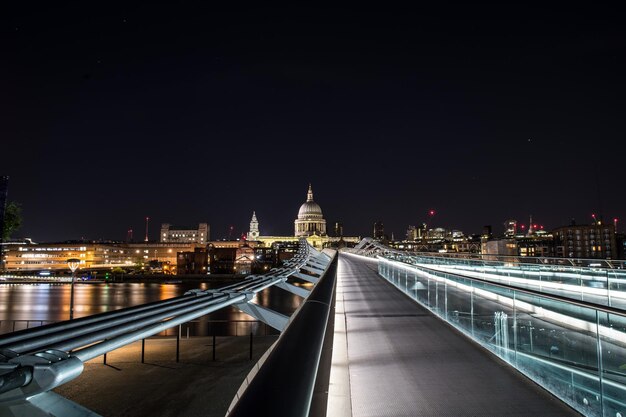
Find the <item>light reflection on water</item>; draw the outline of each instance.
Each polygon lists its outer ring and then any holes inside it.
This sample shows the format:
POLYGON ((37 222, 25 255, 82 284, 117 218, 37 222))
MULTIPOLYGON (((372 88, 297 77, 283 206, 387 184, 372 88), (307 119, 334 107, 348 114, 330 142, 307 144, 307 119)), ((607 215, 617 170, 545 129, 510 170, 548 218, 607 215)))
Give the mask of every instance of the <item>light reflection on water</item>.
MULTIPOLYGON (((213 281, 209 282, 193 282, 169 284, 153 283, 74 283, 74 317, 77 318, 180 296, 190 289, 219 288, 233 281, 213 281)), ((0 323, 7 327, 11 321, 60 321, 69 319, 70 284, 2 284, 0 288, 0 323)), ((258 294, 254 302, 290 316, 301 303, 301 298, 277 288, 269 288, 258 294)), ((232 307, 227 307, 200 319, 200 323, 191 326, 190 334, 206 334, 201 328, 208 328, 208 320, 254 320, 249 316, 232 307)), ((219 333, 246 333, 241 328, 237 329, 231 325, 223 324, 219 333)))

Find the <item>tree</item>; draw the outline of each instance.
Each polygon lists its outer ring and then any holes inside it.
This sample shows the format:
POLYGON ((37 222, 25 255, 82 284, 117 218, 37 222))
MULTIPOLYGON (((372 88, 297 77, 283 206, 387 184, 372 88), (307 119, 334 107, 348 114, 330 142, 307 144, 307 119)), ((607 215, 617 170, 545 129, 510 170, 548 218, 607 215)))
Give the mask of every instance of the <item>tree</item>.
POLYGON ((8 240, 12 234, 20 228, 22 224, 22 216, 21 207, 18 203, 14 202, 9 202, 6 206, 4 222, 4 228, 2 236, 3 240, 8 240))
POLYGON ((120 267, 114 267, 111 272, 113 275, 114 281, 117 280, 118 277, 123 280, 125 270, 120 267))

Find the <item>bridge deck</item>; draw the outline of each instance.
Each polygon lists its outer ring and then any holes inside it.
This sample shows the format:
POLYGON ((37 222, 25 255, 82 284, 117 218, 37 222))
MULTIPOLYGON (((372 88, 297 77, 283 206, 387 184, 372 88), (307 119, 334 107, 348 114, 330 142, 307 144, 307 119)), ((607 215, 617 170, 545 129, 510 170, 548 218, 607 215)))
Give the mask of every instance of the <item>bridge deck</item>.
POLYGON ((450 326, 407 297, 377 275, 376 262, 351 255, 340 254, 338 270, 338 297, 342 298, 347 332, 347 357, 350 382, 352 416, 370 416, 580 416, 576 412, 450 326))

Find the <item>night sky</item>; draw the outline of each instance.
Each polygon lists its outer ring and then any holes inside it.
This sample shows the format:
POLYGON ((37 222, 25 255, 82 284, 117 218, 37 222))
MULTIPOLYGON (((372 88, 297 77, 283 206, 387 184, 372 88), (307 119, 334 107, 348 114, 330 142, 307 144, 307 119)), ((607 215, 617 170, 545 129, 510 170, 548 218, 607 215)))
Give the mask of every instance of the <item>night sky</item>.
POLYGON ((402 238, 407 227, 429 220, 429 225, 478 233, 489 223, 497 235, 508 218, 527 223, 529 215, 549 229, 571 223, 590 223, 592 213, 626 220, 625 155, 626 133, 626 32, 621 13, 610 8, 552 10, 513 6, 456 6, 391 13, 347 11, 245 9, 236 13, 219 13, 207 6, 184 2, 129 6, 88 2, 45 9, 25 1, 25 7, 0 12, 2 53, 0 69, 0 175, 9 175, 9 200, 22 204, 23 228, 15 235, 41 242, 83 238, 124 240, 130 227, 137 241, 144 237, 146 216, 150 216, 150 237, 156 240, 161 222, 185 227, 208 221, 213 239, 226 238, 232 225, 234 238, 247 230, 253 209, 257 213, 262 235, 289 235, 310 182, 331 231, 334 221, 343 221, 345 235, 371 236, 373 222, 382 220, 387 234, 402 238))

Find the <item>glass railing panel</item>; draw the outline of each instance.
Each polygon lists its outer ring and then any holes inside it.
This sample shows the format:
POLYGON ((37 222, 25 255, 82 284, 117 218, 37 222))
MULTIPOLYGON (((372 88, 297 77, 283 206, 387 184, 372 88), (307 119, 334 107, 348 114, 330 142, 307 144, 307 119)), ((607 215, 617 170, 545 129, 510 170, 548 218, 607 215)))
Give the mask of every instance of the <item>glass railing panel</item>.
POLYGON ((411 288, 411 293, 414 299, 427 306, 429 305, 429 292, 430 280, 425 274, 421 273, 416 269, 414 272, 414 278, 415 280, 413 285, 411 288))
POLYGON ((586 416, 599 416, 626 417, 624 409, 626 374, 626 320, 623 316, 600 313, 593 308, 496 285, 439 271, 425 271, 380 259, 378 270, 399 288, 529 377, 586 416))
POLYGON ((416 256, 411 259, 411 264, 433 265, 434 268, 442 268, 451 273, 455 273, 529 289, 538 290, 545 293, 565 296, 574 300, 587 301, 602 305, 613 306, 620 308, 626 308, 626 273, 621 270, 602 269, 586 267, 582 268, 556 264, 554 265, 513 263, 475 262, 469 265, 454 258, 431 258, 416 256))
POLYGON ((604 416, 626 416, 626 319, 625 317, 607 313, 599 313, 599 320, 600 348, 602 389, 601 393, 604 416))
POLYGON ((626 274, 621 271, 612 270, 607 272, 608 278, 608 304, 613 307, 622 309, 626 311, 626 274))
POLYGON ((432 305, 433 309, 437 314, 446 319, 446 292, 447 288, 445 279, 442 278, 447 274, 437 274, 441 276, 436 280, 435 293, 435 304, 432 305))
POLYGON ((573 407, 587 415, 601 416, 601 403, 596 399, 600 392, 600 383, 598 375, 598 362, 596 310, 527 294, 517 292, 515 302, 517 327, 516 344, 518 369, 573 407))
MULTIPOLYGON (((513 291, 493 286, 487 283, 473 282, 471 296, 466 291, 465 295, 473 313, 471 320, 471 332, 475 340, 491 351, 508 361, 514 361, 514 324, 513 291)), ((462 296, 463 287, 457 287, 459 297, 462 296)))
POLYGON ((409 293, 410 286, 409 281, 409 276, 410 274, 412 278, 413 273, 411 272, 409 268, 404 268, 401 272, 400 285, 401 283, 400 287, 405 293, 409 293))
POLYGON ((428 291, 428 306, 434 311, 438 313, 439 312, 438 308, 438 304, 439 285, 440 287, 439 281, 431 276, 429 280, 428 291))
POLYGON ((446 306, 448 321, 456 327, 473 336, 473 322, 474 318, 473 311, 473 296, 467 297, 468 291, 471 291, 471 280, 467 279, 461 279, 457 281, 451 281, 447 284, 446 301, 446 306))

